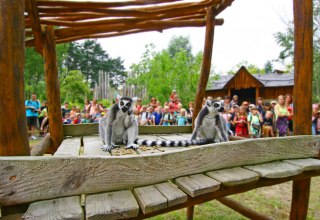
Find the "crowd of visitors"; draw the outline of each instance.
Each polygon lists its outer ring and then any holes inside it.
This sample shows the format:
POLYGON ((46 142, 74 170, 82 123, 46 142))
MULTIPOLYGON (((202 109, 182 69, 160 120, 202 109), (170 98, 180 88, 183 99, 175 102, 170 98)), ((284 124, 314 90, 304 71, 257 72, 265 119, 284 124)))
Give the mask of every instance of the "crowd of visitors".
MULTIPOLYGON (((225 120, 228 128, 234 135, 249 138, 265 137, 284 136, 292 134, 293 130, 293 105, 292 96, 288 94, 278 96, 277 100, 264 100, 260 97, 257 99, 255 104, 244 101, 239 104, 239 98, 236 94, 232 98, 228 96, 214 98, 222 100, 224 109, 221 115, 225 120)), ((174 89, 167 102, 163 104, 154 97, 151 98, 149 104, 143 105, 140 98, 137 99, 133 112, 134 117, 139 125, 157 125, 168 126, 175 125, 180 126, 192 124, 192 120, 194 109, 194 104, 192 101, 188 102, 188 106, 184 107, 181 102, 177 93, 174 89)), ((61 109, 62 119, 62 124, 75 124, 98 123, 100 118, 107 114, 108 108, 105 107, 95 99, 91 101, 85 100, 83 109, 77 106, 69 107, 69 102, 65 102, 61 109)), ((36 139, 34 132, 38 128, 40 132, 40 136, 46 134, 49 122, 47 101, 40 104, 34 93, 29 100, 25 101, 28 128, 29 130, 29 135, 31 139, 36 139)), ((312 134, 320 134, 320 103, 313 104, 312 121, 312 134)), ((206 99, 213 99, 211 96, 206 99)))

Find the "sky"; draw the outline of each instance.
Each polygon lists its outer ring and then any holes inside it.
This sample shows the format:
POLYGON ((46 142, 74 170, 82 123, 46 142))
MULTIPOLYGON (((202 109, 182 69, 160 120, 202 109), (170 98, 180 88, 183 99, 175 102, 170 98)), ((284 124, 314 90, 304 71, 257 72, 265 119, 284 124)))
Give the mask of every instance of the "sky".
MULTIPOLYGON (((288 22, 293 20, 293 0, 235 0, 232 5, 219 14, 216 18, 223 18, 225 23, 221 26, 215 26, 212 60, 212 65, 215 73, 226 73, 230 70, 235 68, 236 65, 244 61, 262 68, 267 61, 277 59, 281 49, 277 44, 275 40, 274 34, 278 32, 285 32, 288 22)), ((98 39, 102 46, 112 58, 121 57, 124 61, 124 67, 128 70, 133 63, 138 63, 142 55, 145 51, 145 45, 151 43, 155 45, 155 50, 160 51, 167 48, 170 41, 174 36, 180 36, 189 37, 194 54, 204 49, 205 26, 197 28, 178 28, 165 30, 161 33, 157 32, 149 32, 102 39, 98 39)), ((281 64, 275 64, 274 68, 281 68, 281 64)))

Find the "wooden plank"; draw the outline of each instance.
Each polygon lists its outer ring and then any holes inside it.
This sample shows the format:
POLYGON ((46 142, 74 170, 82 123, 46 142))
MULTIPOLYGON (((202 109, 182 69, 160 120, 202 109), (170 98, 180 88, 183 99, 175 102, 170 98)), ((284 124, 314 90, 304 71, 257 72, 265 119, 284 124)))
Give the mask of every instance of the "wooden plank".
MULTIPOLYGON (((192 127, 190 126, 139 126, 139 135, 148 134, 163 134, 182 133, 191 133, 192 131, 192 127)), ((68 125, 63 125, 63 130, 64 136, 85 136, 97 134, 99 133, 98 127, 98 123, 93 123, 89 124, 68 125)))
POLYGON ((27 131, 25 111, 24 72, 25 51, 24 44, 24 19, 25 1, 15 0, 0 0, 0 15, 1 19, 0 26, 0 31, 1 35, 0 40, 0 90, 0 98, 6 105, 2 104, 0 108, 0 115, 3 117, 0 121, 0 156, 23 156, 30 155, 27 131))
POLYGON ((220 187, 220 182, 217 181, 213 179, 202 174, 197 174, 195 175, 194 175, 182 177, 175 179, 175 184, 176 184, 185 192, 189 195, 193 197, 211 192, 213 192, 219 189, 220 187))
POLYGON ((292 164, 300 167, 303 168, 304 171, 316 170, 320 169, 320 160, 318 159, 310 158, 308 158, 306 159, 287 160, 284 160, 284 162, 292 164))
POLYGON ((81 140, 80 137, 77 137, 73 138, 68 138, 63 140, 63 141, 57 150, 54 154, 54 156, 62 156, 67 155, 74 156, 78 156, 80 151, 81 140))
POLYGON ((259 175, 255 172, 239 167, 234 168, 212 171, 210 171, 205 174, 217 180, 223 184, 223 185, 228 187, 233 186, 244 184, 257 181, 259 179, 259 175))
POLYGON ((104 156, 110 156, 112 155, 108 152, 102 150, 101 148, 104 144, 102 140, 101 140, 99 136, 84 136, 83 139, 84 148, 84 152, 83 155, 87 155, 104 156))
POLYGON ((80 197, 78 196, 74 196, 72 197, 68 197, 50 200, 45 201, 41 201, 30 204, 30 205, 27 211, 23 216, 22 219, 78 219, 84 219, 84 215, 80 202, 80 197))
POLYGON ((118 191, 99 194, 89 195, 86 198, 86 203, 85 207, 86 213, 86 219, 94 220, 105 219, 121 219, 134 217, 138 215, 139 211, 139 206, 134 196, 130 190, 124 190, 122 191, 118 191))
POLYGON ((258 173, 261 177, 268 178, 282 178, 290 176, 296 175, 303 172, 303 170, 301 167, 287 163, 283 162, 272 162, 270 163, 263 164, 248 166, 244 166, 245 168, 253 171, 258 173))
POLYGON ((183 203, 187 201, 187 195, 177 187, 177 186, 170 182, 165 182, 157 184, 154 186, 167 198, 168 206, 168 207, 183 203))
POLYGON ((167 201, 166 197, 164 197, 154 185, 150 185, 152 186, 139 187, 134 189, 134 193, 142 211, 144 214, 156 211, 167 207, 167 201))
POLYGON ((63 125, 63 132, 64 136, 86 136, 90 135, 99 134, 98 125, 99 127, 98 123, 89 123, 91 124, 86 124, 68 125, 63 125))
POLYGON ((319 144, 320 136, 314 136, 295 136, 279 138, 247 139, 249 140, 226 142, 200 146, 195 148, 189 148, 176 152, 148 155, 141 155, 114 157, 90 157, 86 156, 78 157, 37 157, 33 156, 27 157, 0 157, 0 205, 4 206, 24 203, 40 200, 73 195, 89 194, 101 192, 111 191, 146 185, 154 184, 179 177, 215 170, 246 165, 250 165, 278 160, 314 157, 318 155, 320 147, 319 144), (37 180, 36 186, 33 180, 37 180))

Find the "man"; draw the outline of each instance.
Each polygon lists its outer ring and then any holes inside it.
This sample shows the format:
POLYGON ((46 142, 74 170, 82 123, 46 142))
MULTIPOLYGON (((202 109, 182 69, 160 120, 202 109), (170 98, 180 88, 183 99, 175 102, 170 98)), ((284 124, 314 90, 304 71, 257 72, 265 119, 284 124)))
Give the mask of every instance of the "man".
POLYGON ((36 95, 34 94, 32 94, 30 100, 26 100, 25 103, 26 113, 28 129, 29 130, 30 138, 34 140, 37 139, 34 135, 35 130, 37 126, 38 120, 38 113, 40 113, 40 107, 41 107, 40 103, 37 99, 36 95))

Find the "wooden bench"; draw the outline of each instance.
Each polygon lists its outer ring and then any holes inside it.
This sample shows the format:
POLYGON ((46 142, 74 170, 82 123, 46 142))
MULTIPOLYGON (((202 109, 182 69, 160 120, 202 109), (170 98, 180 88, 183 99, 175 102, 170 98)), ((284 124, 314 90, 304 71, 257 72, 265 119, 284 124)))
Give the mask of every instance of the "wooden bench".
MULTIPOLYGON (((215 199, 230 207, 235 206, 234 201, 224 197, 230 195, 243 192, 260 187, 272 185, 294 180, 314 177, 320 175, 320 136, 300 136, 280 138, 251 139, 199 146, 185 147, 172 147, 162 148, 141 146, 138 150, 127 150, 123 147, 112 150, 110 154, 99 149, 103 143, 99 137, 91 132, 89 136, 76 135, 65 139, 55 154, 48 157, 0 157, 0 205, 5 209, 21 204, 26 204, 27 209, 25 213, 20 214, 25 218, 43 218, 49 215, 53 219, 124 219, 141 219, 170 211, 192 206, 215 199)), ((138 134, 142 138, 170 140, 177 139, 190 138, 190 133, 178 134, 158 134, 152 135, 138 134)), ((261 214, 251 211, 242 213, 247 216, 264 218, 261 214)))

